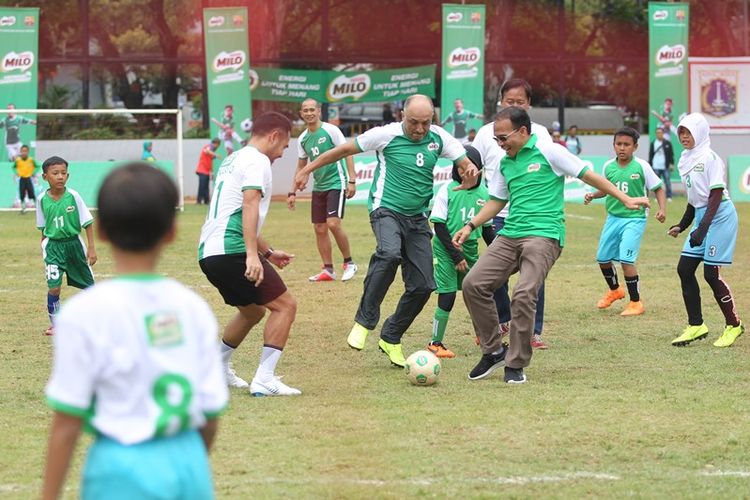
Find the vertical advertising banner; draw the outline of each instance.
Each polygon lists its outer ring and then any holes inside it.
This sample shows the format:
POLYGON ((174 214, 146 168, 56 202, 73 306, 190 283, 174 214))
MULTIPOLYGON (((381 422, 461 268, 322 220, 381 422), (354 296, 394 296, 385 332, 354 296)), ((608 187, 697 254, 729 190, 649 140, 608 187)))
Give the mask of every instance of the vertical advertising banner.
MULTIPOLYGON (((2 60, 0 71, 0 108, 5 109, 32 109, 37 107, 38 83, 38 40, 39 10, 35 8, 0 8, 0 56, 2 60)), ((22 145, 29 145, 32 158, 36 139, 36 117, 12 113, 1 113, 0 118, 0 137, 3 143, 0 153, 0 164, 6 164, 19 154, 22 145)))
POLYGON ((443 4, 442 21, 442 49, 441 96, 440 100, 441 112, 441 124, 458 139, 462 142, 467 142, 470 129, 478 129, 485 121, 483 114, 484 100, 485 5, 475 5, 443 4))
POLYGON ((679 119, 687 113, 688 109, 689 76, 688 65, 689 5, 685 3, 669 3, 649 2, 649 105, 650 109, 649 134, 653 138, 657 127, 664 127, 665 137, 671 141, 675 151, 675 157, 679 156, 681 149, 677 140, 676 130, 679 119))
POLYGON ((203 24, 205 44, 206 74, 208 89, 208 107, 210 119, 211 135, 220 139, 227 155, 241 147, 241 143, 247 138, 251 124, 251 105, 249 67, 248 28, 247 8, 242 8, 211 8, 203 10, 203 24))

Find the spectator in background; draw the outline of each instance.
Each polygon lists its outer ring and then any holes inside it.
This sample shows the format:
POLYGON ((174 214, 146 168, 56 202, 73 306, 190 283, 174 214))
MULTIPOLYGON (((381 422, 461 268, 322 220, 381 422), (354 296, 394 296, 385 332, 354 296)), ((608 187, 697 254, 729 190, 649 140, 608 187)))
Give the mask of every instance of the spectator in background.
POLYGON ((658 127, 656 130, 656 139, 650 144, 649 153, 649 162, 657 175, 664 181, 667 199, 670 201, 672 200, 672 192, 670 178, 670 172, 674 165, 674 154, 671 142, 665 138, 664 128, 658 127))
POLYGON ((572 153, 576 155, 580 155, 582 148, 581 142, 577 134, 578 129, 576 125, 571 125, 568 129, 568 134, 565 136, 564 141, 566 148, 572 153))
POLYGON ((555 143, 564 146, 562 147, 566 147, 566 143, 562 140, 561 135, 559 130, 553 130, 551 137, 552 137, 553 143, 555 143))
POLYGON ((142 161, 154 162, 157 160, 152 153, 153 145, 152 141, 143 141, 143 150, 141 158, 142 161))
POLYGON ((214 138, 209 144, 203 147, 200 154, 199 161, 196 172, 199 178, 199 184, 196 204, 209 204, 210 199, 209 186, 210 179, 213 175, 213 160, 220 157, 216 152, 221 142, 219 138, 214 138))

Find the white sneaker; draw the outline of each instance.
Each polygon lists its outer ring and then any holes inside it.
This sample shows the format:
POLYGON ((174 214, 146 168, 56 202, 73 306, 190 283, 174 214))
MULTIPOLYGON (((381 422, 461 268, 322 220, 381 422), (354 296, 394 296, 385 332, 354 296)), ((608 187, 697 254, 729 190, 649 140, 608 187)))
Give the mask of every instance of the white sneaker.
POLYGON ((300 395, 302 391, 288 386, 279 380, 279 377, 274 377, 269 381, 263 382, 253 379, 250 385, 250 394, 255 397, 272 396, 293 396, 300 395))
POLYGON ((248 383, 237 375, 232 366, 231 362, 225 365, 225 373, 228 387, 240 388, 244 389, 249 387, 248 383))
POLYGON ((358 269, 357 265, 353 261, 344 266, 344 271, 342 276, 341 281, 347 281, 352 279, 355 275, 358 269))

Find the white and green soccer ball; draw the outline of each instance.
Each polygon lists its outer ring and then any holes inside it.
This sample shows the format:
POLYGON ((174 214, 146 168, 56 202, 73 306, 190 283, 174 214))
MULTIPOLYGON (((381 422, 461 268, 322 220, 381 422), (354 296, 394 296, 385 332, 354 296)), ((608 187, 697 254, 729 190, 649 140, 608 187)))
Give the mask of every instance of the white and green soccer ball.
POLYGON ((439 358, 432 353, 426 350, 421 350, 413 353, 407 358, 405 366, 405 372, 408 379, 413 385, 422 386, 427 386, 435 384, 438 380, 441 369, 441 364, 439 358))

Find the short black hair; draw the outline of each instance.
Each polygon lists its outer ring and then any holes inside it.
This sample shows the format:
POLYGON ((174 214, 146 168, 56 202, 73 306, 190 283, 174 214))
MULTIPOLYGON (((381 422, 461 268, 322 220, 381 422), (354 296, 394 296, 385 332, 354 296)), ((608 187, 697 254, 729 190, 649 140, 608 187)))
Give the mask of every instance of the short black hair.
POLYGON ((29 149, 29 146, 25 144, 23 144, 20 148, 21 149, 25 149, 23 148, 29 149))
POLYGON ((640 135, 636 130, 631 127, 623 127, 619 129, 614 133, 614 142, 618 136, 630 136, 633 140, 634 144, 637 144, 639 139, 640 135))
POLYGON ((292 124, 288 118, 282 114, 277 112, 266 112, 253 121, 253 128, 252 132, 254 136, 265 136, 270 134, 275 130, 291 133, 292 124))
POLYGON ((516 88, 523 88, 526 95, 528 101, 531 102, 532 92, 532 88, 530 84, 525 80, 520 78, 513 78, 508 80, 502 85, 500 93, 502 101, 507 91, 516 88))
POLYGON ((114 247, 131 252, 142 252, 152 250, 173 227, 178 199, 177 187, 167 174, 144 162, 130 162, 107 175, 100 188, 97 200, 99 228, 114 247))
POLYGON ((61 164, 68 168, 68 162, 62 158, 57 156, 52 156, 43 162, 42 169, 43 173, 47 173, 48 169, 52 166, 61 164))
POLYGON ((531 134, 531 121, 529 115, 523 108, 513 107, 508 107, 501 110, 495 117, 495 121, 507 119, 511 121, 514 129, 518 129, 522 126, 526 127, 527 133, 531 134))

